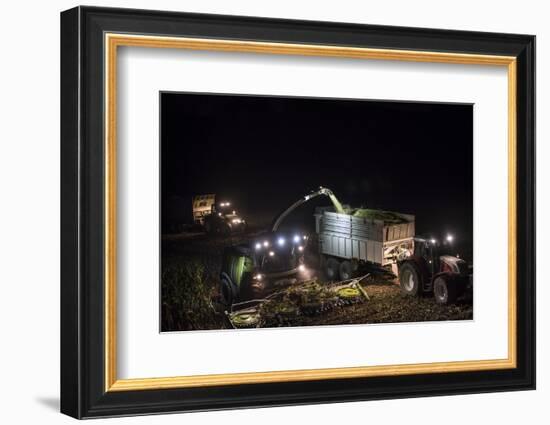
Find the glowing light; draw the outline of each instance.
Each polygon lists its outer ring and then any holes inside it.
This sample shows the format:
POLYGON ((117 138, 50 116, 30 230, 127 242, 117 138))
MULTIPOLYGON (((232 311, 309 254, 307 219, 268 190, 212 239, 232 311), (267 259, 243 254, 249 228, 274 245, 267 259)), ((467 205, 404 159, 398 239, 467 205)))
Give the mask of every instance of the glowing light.
POLYGON ((295 235, 293 239, 294 243, 298 243, 300 240, 300 239, 299 235, 295 235))
POLYGON ((269 257, 270 255, 271 257, 275 255, 276 254, 272 251, 270 251, 269 253, 269 257))
POLYGON ((253 277, 257 280, 262 280, 263 276, 261 274, 257 274, 253 277))
POLYGON ((430 243, 431 242, 433 244, 437 243, 436 242, 436 240, 435 239, 431 239, 430 243))
POLYGON ((454 238, 452 235, 447 235, 446 239, 448 242, 452 242, 454 238))
POLYGON ((241 220, 237 218, 236 218, 232 220, 232 223, 237 224, 241 223, 241 220))
POLYGON ((298 267, 298 269, 300 272, 304 272, 306 269, 305 265, 304 264, 300 264, 298 267))
POLYGON ((281 237, 278 240, 278 242, 279 246, 283 246, 285 243, 285 239, 281 237))
POLYGON ((268 247, 269 246, 269 242, 268 241, 264 241, 263 244, 264 247, 268 247))
POLYGON ((303 246, 298 246, 298 250, 301 251, 303 251, 304 247, 303 249, 303 246))
POLYGON ((306 234, 305 236, 304 234, 303 239, 306 240, 307 238, 306 234))
POLYGON ((256 250, 260 250, 262 246, 261 243, 260 244, 259 242, 255 244, 255 246, 256 250))

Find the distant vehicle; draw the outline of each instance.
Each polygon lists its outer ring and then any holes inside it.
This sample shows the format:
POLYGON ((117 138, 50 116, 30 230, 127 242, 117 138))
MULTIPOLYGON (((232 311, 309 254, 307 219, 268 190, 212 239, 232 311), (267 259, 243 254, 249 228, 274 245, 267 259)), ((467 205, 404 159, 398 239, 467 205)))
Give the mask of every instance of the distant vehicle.
POLYGON ((238 215, 231 202, 227 201, 216 203, 216 194, 196 195, 192 200, 193 208, 193 216, 195 223, 201 225, 207 233, 212 234, 228 235, 233 233, 246 231, 246 220, 238 215))

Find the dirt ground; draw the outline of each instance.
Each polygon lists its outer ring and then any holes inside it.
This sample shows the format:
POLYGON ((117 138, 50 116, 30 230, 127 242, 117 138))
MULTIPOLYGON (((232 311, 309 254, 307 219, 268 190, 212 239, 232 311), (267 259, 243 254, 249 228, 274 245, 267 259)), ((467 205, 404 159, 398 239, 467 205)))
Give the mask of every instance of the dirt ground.
MULTIPOLYGON (((245 234, 211 238, 200 232, 167 235, 162 237, 162 264, 163 272, 172 267, 186 267, 192 262, 200 264, 201 286, 188 297, 205 298, 197 301, 178 298, 175 294, 181 293, 179 286, 185 285, 176 279, 169 287, 165 285, 163 273, 162 314, 162 331, 232 328, 217 300, 218 294, 218 279, 224 247, 247 240, 257 234, 254 230, 245 234), (188 312, 183 316, 179 314, 182 309, 188 312)), ((431 296, 415 297, 405 296, 401 292, 396 280, 391 281, 373 280, 362 284, 368 295, 370 300, 350 305, 335 307, 319 314, 309 315, 298 315, 281 326, 307 326, 430 321, 455 320, 468 320, 473 318, 473 305, 471 295, 462 296, 454 305, 444 306, 438 305, 431 296)), ((306 255, 306 262, 312 271, 312 277, 323 282, 323 274, 319 271, 318 258, 313 240, 306 255)))
POLYGON ((437 305, 432 297, 413 297, 402 295, 399 286, 392 282, 366 284, 362 285, 371 299, 359 304, 336 308, 322 315, 309 317, 307 316, 301 317, 296 320, 295 326, 349 324, 388 323, 450 320, 467 320, 473 318, 473 307, 471 301, 466 298, 460 299, 456 304, 448 306, 437 305))

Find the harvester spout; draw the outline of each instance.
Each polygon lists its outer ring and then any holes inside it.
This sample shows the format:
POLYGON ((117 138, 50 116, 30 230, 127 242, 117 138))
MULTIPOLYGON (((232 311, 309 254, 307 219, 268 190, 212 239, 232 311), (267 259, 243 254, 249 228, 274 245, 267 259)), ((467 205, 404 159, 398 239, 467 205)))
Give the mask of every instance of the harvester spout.
POLYGON ((326 194, 334 205, 336 212, 343 214, 345 214, 346 213, 342 205, 332 191, 328 189, 324 189, 326 190, 326 194))
POLYGON ((331 190, 320 186, 319 190, 310 193, 301 198, 290 206, 279 215, 274 221, 272 227, 272 232, 276 232, 281 224, 285 217, 289 214, 295 209, 301 205, 314 198, 323 195, 329 197, 334 206, 336 211, 339 213, 345 214, 346 213, 344 209, 339 201, 331 190))

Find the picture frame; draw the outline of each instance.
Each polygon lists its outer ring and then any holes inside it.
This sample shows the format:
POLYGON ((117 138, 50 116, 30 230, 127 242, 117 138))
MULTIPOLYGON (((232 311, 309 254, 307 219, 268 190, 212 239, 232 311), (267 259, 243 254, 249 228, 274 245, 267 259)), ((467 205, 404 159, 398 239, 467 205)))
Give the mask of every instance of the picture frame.
POLYGON ((274 19, 88 7, 77 7, 61 13, 61 412, 76 418, 83 418, 367 400, 535 389, 535 36, 274 19), (123 46, 280 55, 429 63, 493 65, 506 68, 508 81, 508 283, 508 355, 506 359, 456 361, 373 366, 269 371, 128 379, 119 379, 117 373, 117 184, 117 86, 117 51, 123 46))

